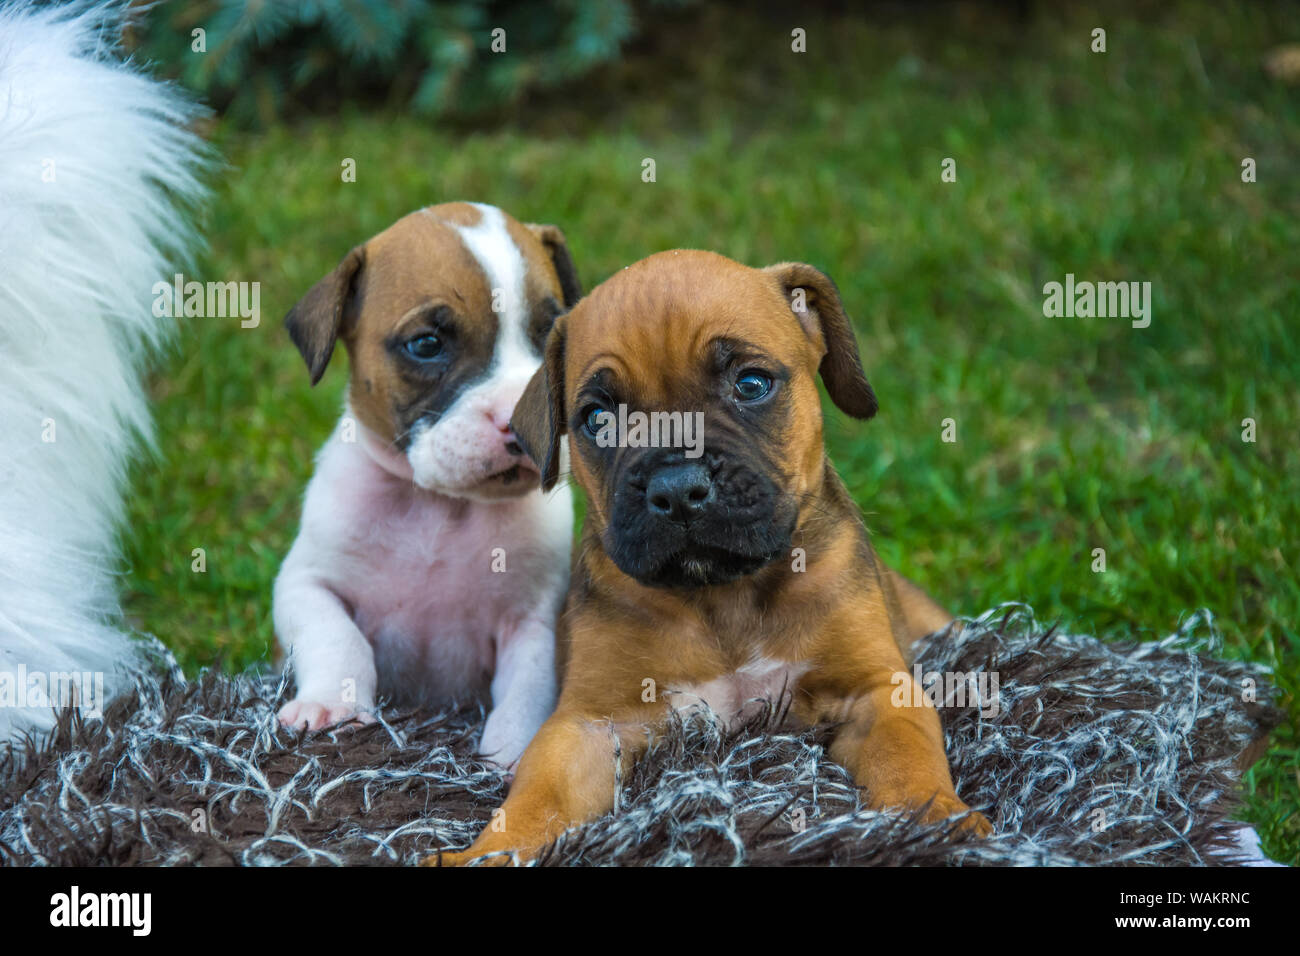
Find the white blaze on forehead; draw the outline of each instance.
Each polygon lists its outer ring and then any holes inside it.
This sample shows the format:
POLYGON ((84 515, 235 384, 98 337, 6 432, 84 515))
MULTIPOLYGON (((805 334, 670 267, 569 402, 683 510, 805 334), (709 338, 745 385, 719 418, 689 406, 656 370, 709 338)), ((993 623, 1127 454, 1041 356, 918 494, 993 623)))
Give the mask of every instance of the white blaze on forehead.
MULTIPOLYGON (((448 222, 479 266, 493 299, 497 329, 492 358, 482 378, 465 389, 435 420, 422 419, 411 430, 411 440, 406 453, 416 485, 460 497, 500 497, 498 485, 487 492, 476 490, 492 477, 517 465, 516 452, 511 452, 501 429, 542 359, 527 335, 529 312, 526 285, 528 262, 510 233, 505 215, 493 206, 474 204, 481 217, 471 227, 448 222)), ((472 322, 488 321, 488 316, 466 316, 472 322)))
POLYGON ((515 372, 530 364, 535 368, 536 360, 526 334, 528 315, 525 287, 527 262, 508 230, 504 214, 498 208, 483 204, 473 204, 481 215, 479 222, 472 226, 454 225, 468 251, 474 256, 487 278, 493 304, 497 308, 498 332, 490 377, 503 373, 515 372))

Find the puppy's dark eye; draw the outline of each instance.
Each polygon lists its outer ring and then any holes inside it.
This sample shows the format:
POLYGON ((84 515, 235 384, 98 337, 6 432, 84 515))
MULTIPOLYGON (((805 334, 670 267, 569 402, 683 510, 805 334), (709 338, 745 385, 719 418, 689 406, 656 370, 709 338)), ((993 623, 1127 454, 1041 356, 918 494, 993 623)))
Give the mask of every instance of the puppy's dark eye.
POLYGON ((595 437, 600 431, 607 420, 604 416, 610 414, 601 406, 597 404, 590 404, 584 411, 584 427, 591 436, 595 437))
POLYGON ((408 354, 420 361, 428 361, 438 356, 443 348, 441 340, 431 332, 412 338, 403 345, 408 354))
POLYGON ((756 370, 750 370, 743 373, 737 380, 733 389, 736 400, 742 402, 755 402, 768 395, 772 387, 772 379, 766 374, 756 370))

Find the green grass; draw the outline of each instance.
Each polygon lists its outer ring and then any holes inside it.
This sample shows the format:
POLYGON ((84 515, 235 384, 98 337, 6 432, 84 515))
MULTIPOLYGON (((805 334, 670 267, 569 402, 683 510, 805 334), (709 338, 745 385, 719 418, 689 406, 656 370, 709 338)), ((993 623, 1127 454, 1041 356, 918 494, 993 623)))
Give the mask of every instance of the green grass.
POLYGON ((134 621, 168 641, 188 669, 219 659, 233 667, 268 658, 272 640, 269 586, 295 532, 300 494, 339 409, 346 368, 340 359, 314 392, 278 318, 352 246, 419 205, 460 197, 493 202, 521 218, 561 224, 588 287, 629 262, 668 247, 706 247, 758 266, 787 258, 814 262, 839 282, 883 411, 867 426, 827 409, 830 452, 866 513, 881 554, 963 614, 1012 598, 1031 602, 1041 618, 1100 635, 1163 636, 1195 607, 1213 610, 1225 640, 1221 652, 1272 666, 1291 719, 1247 779, 1248 814, 1274 856, 1300 864, 1300 636, 1300 584, 1295 573, 1300 464, 1300 339, 1295 277, 1300 235, 1300 116, 1296 89, 1277 85, 1258 66, 1265 50, 1286 39, 1285 8, 1222 5, 1218 11, 1114 4, 1102 16, 1048 11, 1029 23, 962 5, 865 21, 805 17, 810 53, 790 54, 788 22, 693 14, 657 26, 635 56, 576 90, 475 130, 438 128, 400 116, 350 112, 247 139, 217 127, 215 138, 231 165, 219 176, 200 278, 261 281, 263 322, 256 330, 222 319, 186 320, 174 358, 155 382, 160 456, 138 470, 134 488, 127 609, 134 621), (1137 331, 1124 319, 1045 319, 1041 286, 1070 272, 1080 279, 1151 281, 1155 300, 1151 327, 1137 331), (1109 52, 1089 53, 1089 31, 1106 26, 1109 52), (1258 183, 1239 181, 1244 156, 1258 161, 1258 183), (342 158, 357 159, 358 182, 340 183, 342 158), (958 182, 940 182, 940 161, 956 158, 958 182), (658 182, 641 182, 641 158, 656 159, 658 182), (191 549, 206 549, 207 573, 191 572, 191 549), (1258 442, 1240 440, 1245 417, 1258 422, 1258 442), (956 420, 958 442, 940 441, 943 419, 956 420), (1106 549, 1107 572, 1091 572, 1095 547, 1106 549))

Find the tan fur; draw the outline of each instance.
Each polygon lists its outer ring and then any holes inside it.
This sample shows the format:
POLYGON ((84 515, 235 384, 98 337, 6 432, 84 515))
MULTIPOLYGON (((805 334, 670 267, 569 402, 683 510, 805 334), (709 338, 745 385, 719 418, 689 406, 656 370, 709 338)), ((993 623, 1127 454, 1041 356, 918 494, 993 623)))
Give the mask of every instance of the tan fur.
MULTIPOLYGON (((756 573, 726 584, 688 590, 647 588, 617 568, 600 544, 610 505, 600 476, 576 450, 571 455, 573 476, 589 498, 583 536, 560 633, 567 664, 558 708, 526 752, 505 805, 504 829, 487 828, 464 853, 441 855, 442 864, 460 863, 493 851, 513 850, 526 859, 569 827, 609 811, 613 800, 615 743, 625 764, 634 761, 666 714, 664 695, 644 700, 647 678, 658 688, 707 684, 759 658, 808 665, 794 689, 790 712, 799 722, 842 721, 830 754, 847 767, 874 807, 913 808, 930 803, 926 818, 935 821, 969 810, 952 788, 938 715, 932 706, 894 707, 897 678, 910 683, 904 653, 921 629, 935 630, 951 620, 923 591, 877 561, 854 503, 825 455, 816 378, 819 369, 836 404, 862 418, 875 412, 875 399, 862 373, 850 325, 831 282, 811 267, 791 263, 757 271, 710 253, 682 251, 644 259, 606 281, 555 326, 544 366, 516 410, 515 429, 533 450, 556 441, 581 382, 598 367, 613 368, 642 408, 682 408, 682 370, 692 367, 712 337, 737 336, 796 371, 787 384, 794 408, 787 427, 772 439, 786 468, 780 485, 802 502, 792 544, 806 551, 805 572, 779 558, 756 573), (797 288, 810 310, 791 317, 797 288)), ((971 812, 962 827, 976 834, 989 832, 987 819, 971 812)))

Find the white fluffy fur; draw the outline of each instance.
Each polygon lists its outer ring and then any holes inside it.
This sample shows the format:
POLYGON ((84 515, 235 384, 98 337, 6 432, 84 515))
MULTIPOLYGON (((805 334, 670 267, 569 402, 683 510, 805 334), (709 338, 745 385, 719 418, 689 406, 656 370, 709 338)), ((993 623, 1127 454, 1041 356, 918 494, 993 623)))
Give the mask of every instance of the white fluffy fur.
MULTIPOLYGON (((115 49, 127 9, 119 2, 41 8, 0 0, 0 672, 104 672, 109 696, 135 658, 134 645, 121 628, 117 599, 118 529, 123 513, 124 482, 131 451, 148 432, 149 414, 141 379, 143 363, 168 335, 170 321, 153 317, 151 286, 170 277, 193 243, 186 213, 203 194, 196 177, 206 160, 203 142, 187 129, 196 109, 184 96, 121 60, 115 49), (43 441, 46 420, 54 422, 54 442, 43 441), (53 182, 42 179, 52 161, 53 182)), ((16 731, 40 731, 51 725, 49 708, 0 707, 0 742, 16 731)))

